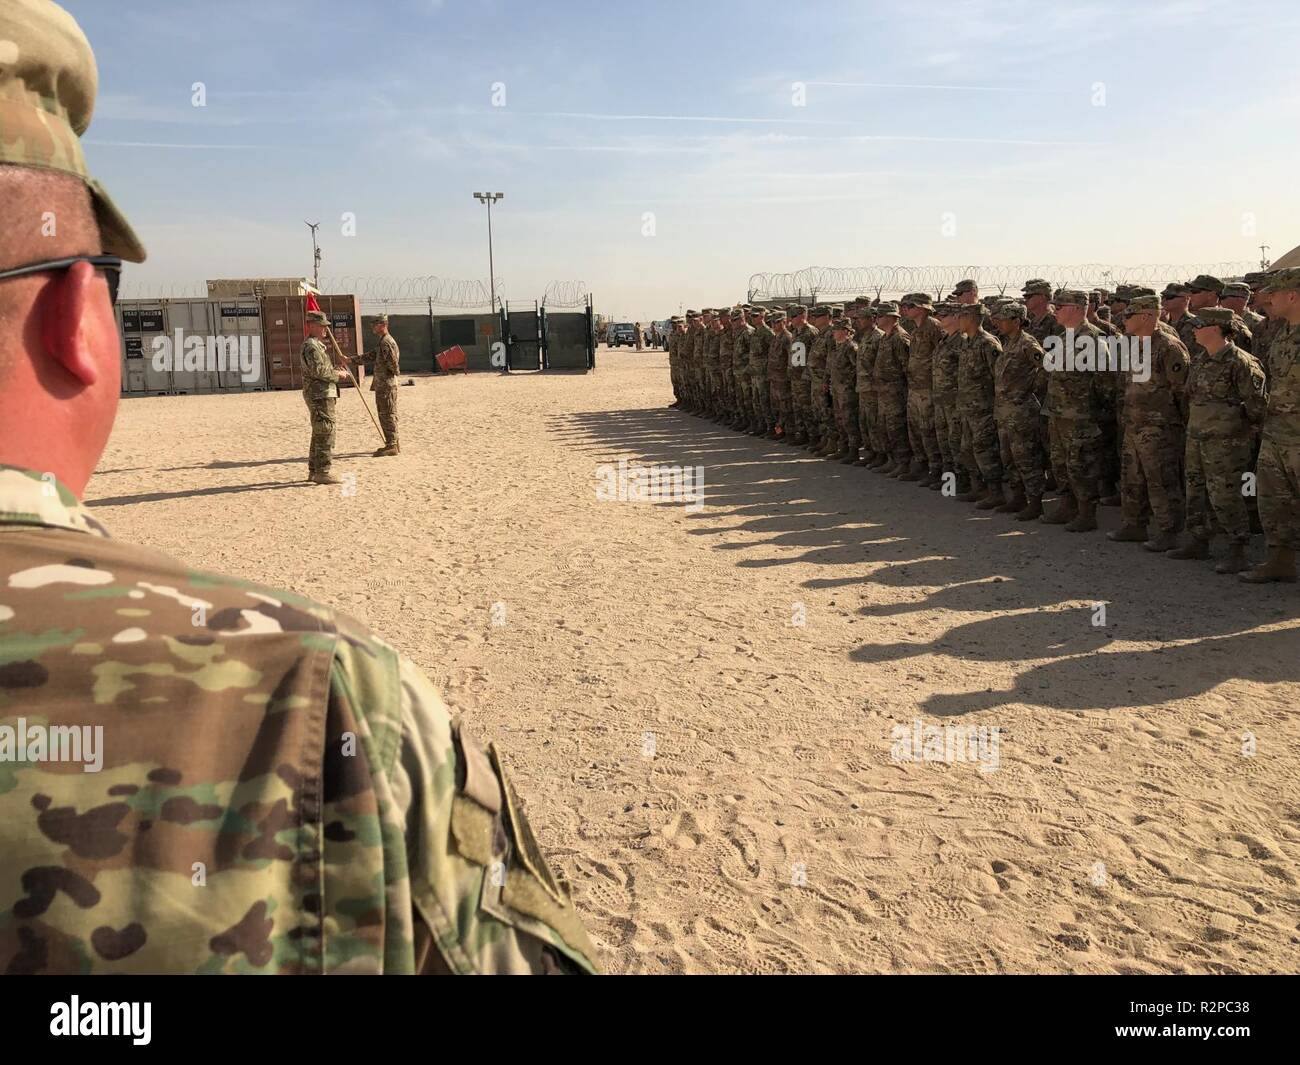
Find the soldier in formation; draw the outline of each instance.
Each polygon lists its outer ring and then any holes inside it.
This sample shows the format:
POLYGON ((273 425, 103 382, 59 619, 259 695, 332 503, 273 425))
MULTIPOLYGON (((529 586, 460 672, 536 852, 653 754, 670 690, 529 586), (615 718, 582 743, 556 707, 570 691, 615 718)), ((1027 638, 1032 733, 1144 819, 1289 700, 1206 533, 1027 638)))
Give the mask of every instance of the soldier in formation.
POLYGON ((719 313, 730 342, 714 360, 696 311, 674 326, 669 357, 677 406, 743 431, 877 472, 1022 521, 1036 520, 1082 534, 1098 529, 1098 506, 1119 506, 1120 524, 1108 537, 1177 559, 1207 559, 1213 534, 1223 532, 1228 552, 1213 568, 1254 583, 1295 580, 1300 522, 1300 269, 1257 273, 1227 284, 1207 274, 1157 290, 1123 283, 1114 290, 1055 288, 1043 277, 1025 281, 1019 299, 981 295, 974 279, 963 279, 937 304, 924 292, 905 293, 898 302, 860 297, 848 304, 793 304, 774 310, 747 304, 719 313), (1268 558, 1251 570, 1244 555, 1252 528, 1265 534, 1268 558))

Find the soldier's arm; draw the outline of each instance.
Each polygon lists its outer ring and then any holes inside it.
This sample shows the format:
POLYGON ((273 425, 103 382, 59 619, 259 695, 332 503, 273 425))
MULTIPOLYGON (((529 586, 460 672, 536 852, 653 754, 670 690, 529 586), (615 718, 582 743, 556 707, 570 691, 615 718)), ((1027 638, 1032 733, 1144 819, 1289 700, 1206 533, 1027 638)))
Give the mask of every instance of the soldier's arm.
POLYGON ((324 348, 320 343, 306 345, 303 352, 304 376, 310 379, 330 381, 334 381, 337 376, 335 368, 324 348))
POLYGON ((1262 424, 1266 412, 1268 395, 1266 377, 1259 361, 1248 355, 1239 364, 1234 376, 1234 383, 1243 406, 1246 421, 1254 433, 1262 424))
POLYGON ((486 751, 455 724, 435 687, 414 664, 369 635, 367 639, 341 639, 334 669, 331 701, 345 704, 357 721, 377 807, 377 823, 367 842, 382 849, 388 929, 384 931, 386 970, 431 973, 595 973, 598 969, 595 951, 577 915, 567 889, 546 863, 495 746, 486 751))

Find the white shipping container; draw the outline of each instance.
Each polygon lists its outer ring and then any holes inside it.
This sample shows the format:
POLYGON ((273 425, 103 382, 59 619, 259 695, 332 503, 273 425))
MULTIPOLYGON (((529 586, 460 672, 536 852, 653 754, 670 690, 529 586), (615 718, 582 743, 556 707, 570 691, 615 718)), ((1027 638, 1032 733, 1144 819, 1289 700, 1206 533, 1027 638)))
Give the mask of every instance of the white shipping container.
POLYGON ((223 391, 259 391, 267 388, 267 368, 262 346, 261 301, 248 298, 127 300, 118 302, 117 319, 122 345, 122 394, 199 394, 223 391), (250 378, 245 381, 242 365, 250 365, 250 378))
POLYGON ((170 370, 155 370, 153 366, 154 339, 166 333, 166 315, 161 300, 122 300, 117 303, 116 313, 122 348, 122 391, 127 394, 162 394, 172 390, 170 370))
POLYGON ((164 303, 167 321, 167 336, 171 343, 173 391, 179 393, 209 393, 217 390, 217 374, 208 361, 208 338, 217 335, 212 320, 212 306, 208 299, 170 299, 164 303), (198 350, 192 348, 196 343, 198 350))
POLYGON ((266 361, 263 350, 261 303, 257 298, 225 298, 214 300, 213 316, 222 337, 237 340, 242 358, 247 351, 255 377, 246 381, 240 367, 219 373, 220 387, 223 391, 259 391, 267 389, 267 374, 266 361))

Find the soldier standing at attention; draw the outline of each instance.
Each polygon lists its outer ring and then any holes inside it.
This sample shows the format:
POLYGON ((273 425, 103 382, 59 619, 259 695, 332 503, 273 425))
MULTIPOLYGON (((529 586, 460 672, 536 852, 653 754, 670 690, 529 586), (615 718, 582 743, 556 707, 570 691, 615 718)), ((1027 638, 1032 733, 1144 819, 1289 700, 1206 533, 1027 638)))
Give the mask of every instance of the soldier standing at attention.
POLYGON ((1177 534, 1183 525, 1183 481, 1181 467, 1185 449, 1184 434, 1188 353, 1181 341, 1157 329, 1158 305, 1154 296, 1133 297, 1127 311, 1125 329, 1130 341, 1150 343, 1150 363, 1143 381, 1134 372, 1127 375, 1123 408, 1126 416, 1121 490, 1122 526, 1107 536, 1115 542, 1140 542, 1147 531, 1144 517, 1149 508, 1158 528, 1142 546, 1151 551, 1168 551, 1178 547, 1177 534))
POLYGON ((933 304, 927 293, 915 292, 904 296, 900 303, 901 314, 911 323, 908 374, 907 421, 913 462, 910 473, 919 475, 919 486, 928 488, 941 480, 943 461, 936 430, 932 390, 934 353, 945 337, 944 332, 932 318, 933 304))
POLYGON ((732 361, 733 387, 736 398, 736 419, 732 426, 738 430, 746 431, 752 428, 754 416, 749 374, 749 349, 754 330, 746 321, 748 307, 742 307, 733 312, 732 321, 733 342, 732 347, 732 361))
POLYGON ((879 431, 890 454, 891 462, 879 470, 884 476, 916 481, 919 477, 910 473, 913 457, 907 425, 907 372, 910 341, 908 335, 897 327, 901 316, 896 302, 885 301, 876 305, 874 322, 883 335, 877 340, 873 374, 873 390, 877 399, 879 431))
POLYGON ((789 325, 793 337, 790 376, 792 403, 798 432, 792 442, 800 446, 808 444, 812 430, 812 415, 808 367, 811 352, 819 331, 809 323, 807 316, 808 308, 801 305, 792 305, 786 312, 793 310, 789 325))
POLYGON ((318 484, 337 484, 342 483, 330 473, 335 439, 335 415, 339 382, 348 380, 347 371, 336 368, 322 341, 328 330, 328 319, 323 312, 309 311, 306 315, 307 336, 300 351, 303 377, 303 397, 309 412, 312 433, 309 454, 309 481, 318 484))
POLYGON ((1266 563, 1240 575, 1250 583, 1297 580, 1296 554, 1300 549, 1300 269, 1286 269, 1271 275, 1264 288, 1269 318, 1280 323, 1268 344, 1268 401, 1258 462, 1259 511, 1268 547, 1266 563))
POLYGON ((860 437, 863 454, 857 465, 873 468, 885 465, 888 461, 885 447, 882 441, 878 417, 878 404, 875 393, 874 369, 879 341, 885 336, 882 330, 874 324, 874 317, 863 335, 856 340, 857 348, 855 378, 860 437))
POLYGON ((752 435, 765 436, 774 434, 775 424, 768 374, 769 352, 775 337, 773 330, 766 323, 766 308, 755 306, 752 314, 754 329, 750 345, 750 375, 755 404, 758 415, 758 428, 751 431, 752 435))
POLYGON ((1216 523, 1228 537, 1229 551, 1227 558, 1215 567, 1217 573, 1238 573, 1248 568, 1245 552, 1250 536, 1250 520, 1243 492, 1252 461, 1252 440, 1260 425, 1266 404, 1264 373, 1254 358, 1231 343, 1232 309, 1213 307, 1196 311, 1196 339, 1208 354, 1191 362, 1186 384, 1188 423, 1185 457, 1187 543, 1166 553, 1174 559, 1208 559, 1209 542, 1216 523))
POLYGON ((371 391, 375 394, 378 419, 384 434, 385 445, 374 452, 374 456, 394 456, 400 453, 398 436, 397 393, 397 379, 400 372, 400 353, 397 343, 390 333, 387 313, 378 316, 371 329, 380 340, 375 350, 366 354, 365 361, 368 368, 373 368, 371 391))
MULTIPOLYGON (((944 336, 932 359, 932 397, 936 434, 941 453, 943 472, 953 474, 952 483, 956 495, 970 490, 969 476, 961 465, 961 424, 957 412, 958 370, 960 347, 964 340, 957 315, 958 305, 949 301, 936 304, 936 315, 944 336)), ((931 490, 942 490, 943 478, 931 486, 931 490)))
POLYGON ((667 349, 674 400, 668 407, 679 410, 683 405, 685 394, 682 377, 681 340, 684 334, 684 323, 682 317, 674 315, 670 320, 670 332, 667 339, 667 349))
POLYGON ((792 339, 787 327, 787 311, 775 310, 769 316, 774 335, 768 349, 768 380, 771 398, 772 415, 775 421, 771 437, 789 444, 793 428, 793 417, 789 377, 790 359, 792 339))
POLYGON ((971 474, 971 489, 956 497, 959 501, 976 503, 980 509, 990 509, 1003 503, 1001 453, 994 413, 996 363, 1001 351, 1001 344, 982 326, 987 313, 982 304, 963 304, 959 309, 959 323, 967 342, 961 347, 958 371, 958 408, 962 426, 961 442, 963 462, 971 474))
POLYGON ((831 316, 829 306, 816 304, 811 310, 810 314, 816 335, 809 350, 807 370, 809 398, 809 439, 808 448, 815 454, 820 454, 830 441, 827 406, 829 398, 826 369, 829 346, 834 343, 830 326, 831 316))
POLYGON ((76 21, 49 0, 6 0, 0 7, 0 41, 11 42, 22 64, 0 70, 0 130, 42 130, 41 138, 0 136, 0 276, 0 320, 26 326, 0 332, 0 574, 5 575, 0 638, 11 651, 0 701, 0 720, 101 733, 96 767, 31 761, 8 764, 0 802, 0 970, 12 973, 310 974, 592 972, 596 957, 564 887, 546 865, 495 746, 485 752, 453 721, 434 686, 409 660, 347 616, 295 594, 199 571, 156 552, 118 541, 78 502, 110 436, 119 399, 121 354, 112 305, 121 258, 143 262, 144 250, 125 219, 85 169, 78 135, 89 123, 98 84, 94 56, 76 21), (57 213, 57 235, 41 236, 42 216, 57 213))
POLYGON ((996 508, 1000 512, 1013 513, 1018 521, 1034 520, 1041 516, 1044 487, 1044 464, 1039 433, 1041 404, 1046 390, 1046 375, 1042 365, 1043 349, 1025 327, 1029 315, 1023 304, 1009 300, 993 311, 992 320, 1002 339, 1002 351, 995 365, 995 419, 999 435, 1001 462, 1013 491, 1012 498, 996 508))
POLYGON ((840 317, 831 321, 832 335, 835 346, 828 362, 829 382, 838 437, 841 442, 840 450, 826 457, 837 458, 845 464, 857 463, 859 445, 857 415, 849 403, 850 392, 856 400, 854 388, 858 349, 851 320, 840 317))

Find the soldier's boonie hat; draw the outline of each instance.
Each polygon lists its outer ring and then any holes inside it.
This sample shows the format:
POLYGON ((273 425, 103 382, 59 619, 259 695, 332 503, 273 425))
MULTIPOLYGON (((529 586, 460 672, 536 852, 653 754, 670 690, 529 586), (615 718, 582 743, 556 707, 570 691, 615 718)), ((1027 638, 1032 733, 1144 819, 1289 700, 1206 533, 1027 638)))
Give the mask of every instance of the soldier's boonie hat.
POLYGON ((1243 282, 1225 283, 1219 296, 1222 298, 1239 298, 1248 299, 1251 294, 1251 290, 1249 285, 1243 282))
POLYGON ((1118 285, 1114 293, 1110 298, 1108 302, 1127 302, 1134 294, 1135 286, 1126 283, 1118 285))
POLYGON ((972 291, 976 291, 978 287, 976 281, 968 278, 960 280, 953 289, 954 295, 958 295, 972 291))
POLYGON ((1131 299, 1147 296, 1157 296, 1156 292, 1153 288, 1142 286, 1131 286, 1128 292, 1128 297, 1131 299))
POLYGON ((1168 283, 1161 294, 1161 298, 1166 300, 1188 295, 1190 291, 1186 285, 1179 283, 1168 283))
POLYGON ((1025 282, 1022 287, 1022 291, 1025 296, 1036 295, 1042 295, 1050 297, 1052 294, 1052 286, 1047 280, 1041 279, 1032 279, 1025 282))
POLYGON ((843 314, 845 308, 843 304, 832 304, 828 306, 832 315, 837 316, 843 314))
POLYGON ((1024 304, 1014 300, 1007 300, 998 304, 991 313, 991 317, 1004 320, 1027 319, 1028 313, 1024 304))
POLYGON ((1221 292, 1223 287, 1223 281, 1211 275, 1201 274, 1186 284, 1187 289, 1191 292, 1213 292, 1217 294, 1221 292))
POLYGON ((0 5, 0 164, 63 172, 81 180, 87 186, 99 226, 102 251, 136 263, 146 258, 144 247, 126 219, 88 169, 80 139, 90 124, 98 88, 98 71, 93 51, 79 25, 67 11, 48 0, 5 0, 0 5))
POLYGON ((933 303, 931 298, 927 293, 921 292, 915 292, 904 295, 900 301, 900 306, 907 306, 923 308, 933 310, 933 303))
POLYGON ((1064 288, 1057 290, 1053 301, 1059 306, 1077 306, 1086 307, 1088 303, 1088 293, 1081 290, 1064 288))
POLYGON ((1006 301, 1009 297, 1005 297, 997 295, 986 295, 979 301, 987 308, 992 308, 1001 303, 1006 301))
POLYGON ((1265 284, 1268 276, 1265 272, 1259 271, 1253 271, 1245 274, 1242 281, 1249 286, 1252 290, 1256 290, 1265 284))
POLYGON ((900 317, 899 304, 895 301, 881 301, 874 309, 872 314, 876 317, 900 317))
POLYGON ((1291 268, 1268 273, 1264 288, 1264 292, 1272 292, 1295 289, 1300 289, 1300 268, 1291 268))
POLYGON ((326 315, 320 311, 307 311, 305 318, 307 322, 322 325, 328 325, 329 321, 326 315))
POLYGON ((960 317, 968 315, 983 319, 988 313, 987 308, 981 303, 975 303, 973 304, 958 304, 957 313, 960 317))
POLYGON ((1230 308, 1212 307, 1214 308, 1203 308, 1193 314, 1191 323, 1195 329, 1212 325, 1222 327, 1226 333, 1238 317, 1230 308))
POLYGON ((1147 295, 1134 296, 1125 310, 1125 316, 1129 317, 1140 314, 1160 314, 1160 299, 1153 294, 1147 295))

